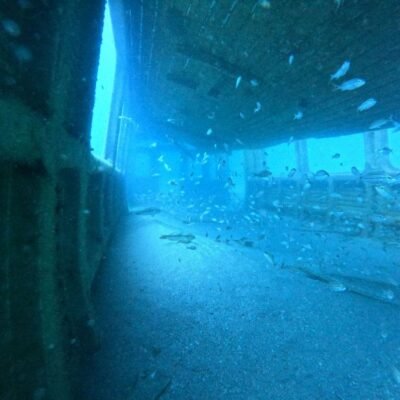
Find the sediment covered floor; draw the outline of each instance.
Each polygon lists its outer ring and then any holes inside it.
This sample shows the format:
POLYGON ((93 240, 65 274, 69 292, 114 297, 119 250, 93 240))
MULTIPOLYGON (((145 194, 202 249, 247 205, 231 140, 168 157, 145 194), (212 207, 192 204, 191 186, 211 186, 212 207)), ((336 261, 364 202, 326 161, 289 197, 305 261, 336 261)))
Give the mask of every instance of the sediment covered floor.
MULTIPOLYGON (((102 347, 88 362, 83 379, 82 398, 90 400, 171 399, 175 400, 220 399, 352 400, 399 399, 400 385, 396 371, 400 370, 400 322, 398 306, 331 285, 295 270, 268 264, 260 249, 247 247, 235 242, 216 241, 217 232, 212 224, 187 225, 161 214, 153 217, 132 215, 124 222, 112 243, 94 290, 98 324, 102 334, 102 347), (191 245, 160 239, 162 235, 174 232, 188 232, 196 236, 191 245)), ((329 247, 341 248, 340 254, 361 269, 366 262, 388 264, 386 257, 398 257, 398 249, 382 251, 381 244, 367 239, 334 238, 327 240, 319 252, 330 254, 329 247), (366 247, 369 254, 361 254, 366 247)), ((298 231, 297 241, 318 247, 318 236, 298 231)), ((282 228, 271 233, 281 257, 290 256, 289 252, 278 245, 282 228)))

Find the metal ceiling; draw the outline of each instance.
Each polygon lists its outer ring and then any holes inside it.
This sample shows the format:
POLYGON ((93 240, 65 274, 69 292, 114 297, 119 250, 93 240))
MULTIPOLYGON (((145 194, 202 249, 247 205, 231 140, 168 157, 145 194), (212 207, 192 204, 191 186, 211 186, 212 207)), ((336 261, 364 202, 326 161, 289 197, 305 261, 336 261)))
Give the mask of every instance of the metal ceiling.
POLYGON ((400 4, 398 0, 274 0, 268 1, 224 0, 124 0, 131 32, 132 68, 135 95, 139 106, 138 117, 143 129, 170 135, 198 145, 213 147, 216 142, 239 146, 240 142, 249 147, 265 145, 287 140, 291 137, 325 136, 366 131, 373 121, 381 118, 400 117, 400 4), (343 80, 362 77, 367 83, 357 90, 343 92, 334 88, 330 77, 346 59, 351 62, 351 68, 343 80), (377 106, 363 112, 357 111, 357 107, 371 96, 377 100, 377 106), (294 119, 295 113, 301 113, 301 119, 294 119))

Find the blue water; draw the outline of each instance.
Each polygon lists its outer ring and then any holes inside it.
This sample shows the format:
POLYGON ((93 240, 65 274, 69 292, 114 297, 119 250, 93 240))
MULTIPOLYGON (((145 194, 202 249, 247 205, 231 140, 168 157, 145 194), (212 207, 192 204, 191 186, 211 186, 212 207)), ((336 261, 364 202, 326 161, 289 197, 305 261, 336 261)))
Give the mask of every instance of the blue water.
POLYGON ((139 145, 128 180, 131 214, 117 233, 97 282, 94 297, 104 337, 103 347, 89 365, 84 390, 88 398, 193 399, 393 399, 399 398, 400 300, 400 248, 397 238, 399 216, 397 176, 393 171, 372 171, 364 168, 367 163, 363 133, 352 136, 326 139, 311 139, 307 142, 309 171, 302 171, 298 161, 302 156, 295 141, 264 149, 247 149, 210 153, 194 150, 192 157, 167 144, 139 145), (261 171, 270 171, 271 175, 259 177, 261 171), (350 172, 355 166, 361 175, 350 172), (327 174, 314 174, 322 168, 327 174), (288 179, 291 168, 297 171, 288 179))

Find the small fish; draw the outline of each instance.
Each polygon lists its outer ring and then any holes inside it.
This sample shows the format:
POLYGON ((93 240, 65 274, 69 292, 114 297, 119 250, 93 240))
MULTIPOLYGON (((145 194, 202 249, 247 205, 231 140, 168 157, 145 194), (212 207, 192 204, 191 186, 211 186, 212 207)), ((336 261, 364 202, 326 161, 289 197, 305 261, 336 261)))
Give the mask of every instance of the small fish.
POLYGON ((119 115, 119 117, 117 117, 121 120, 124 120, 128 122, 133 122, 133 119, 130 117, 123 115, 119 115))
POLYGON ((377 129, 381 128, 391 122, 391 120, 389 119, 378 119, 371 123, 371 126, 370 124, 369 129, 377 129))
POLYGON ((232 187, 236 186, 235 185, 235 184, 232 179, 231 177, 228 177, 227 181, 225 185, 225 188, 232 187))
POLYGON ((262 7, 268 9, 272 8, 271 7, 271 2, 267 0, 258 0, 258 4, 262 7))
POLYGON ((263 197, 263 196, 265 192, 264 191, 260 191, 256 193, 255 198, 258 198, 256 199, 263 197))
POLYGON ((289 144, 293 143, 294 139, 293 135, 292 137, 291 135, 288 141, 288 145, 291 145, 289 144))
POLYGON ((280 208, 281 206, 281 202, 280 204, 279 200, 274 200, 272 203, 272 205, 276 208, 280 208))
POLYGON ((243 145, 245 144, 239 139, 237 137, 235 140, 238 144, 243 145))
POLYGON ((209 156, 207 152, 204 152, 202 160, 201 159, 200 164, 204 165, 208 162, 209 158, 209 156))
POLYGON ((359 112, 365 111, 372 108, 373 107, 377 104, 377 100, 373 98, 369 98, 361 104, 359 106, 357 109, 359 112))
POLYGON ((263 253, 269 265, 274 266, 275 263, 273 255, 272 255, 269 253, 265 251, 263 253))
POLYGON ((400 370, 397 368, 393 366, 392 369, 392 371, 393 377, 396 383, 400 385, 400 370))
POLYGON ((238 76, 236 80, 235 86, 236 90, 239 86, 241 82, 242 78, 241 76, 238 76))
POLYGON ((256 102, 256 108, 254 109, 254 113, 256 113, 260 111, 262 107, 260 102, 256 102))
POLYGON ((164 157, 162 154, 157 160, 161 163, 165 162, 164 161, 164 157))
MULTIPOLYGON (((13 50, 14 56, 22 63, 26 63, 31 61, 33 57, 33 55, 30 49, 27 47, 23 45, 16 45, 13 50)), ((132 123, 132 118, 131 121, 132 123)))
POLYGON ((258 80, 254 79, 253 78, 250 82, 251 86, 253 87, 257 87, 259 84, 258 80))
POLYGON ((154 143, 151 143, 149 147, 152 148, 156 148, 157 146, 157 142, 152 142, 154 143))
POLYGON ((332 80, 336 80, 341 78, 341 77, 345 76, 348 71, 350 67, 350 61, 345 61, 337 71, 333 74, 332 74, 330 79, 332 80))
POLYGON ((328 284, 328 285, 331 290, 335 292, 342 292, 346 291, 347 288, 346 287, 342 282, 338 281, 333 281, 328 284))
POLYGON ((171 172, 172 170, 172 168, 166 163, 163 164, 166 171, 171 172))
POLYGON ((320 170, 316 172, 314 176, 315 176, 316 179, 320 180, 324 180, 328 178, 330 177, 328 176, 330 176, 328 172, 324 170, 320 170))
POLYGON ((344 82, 339 85, 335 85, 336 90, 346 91, 350 91, 355 90, 365 85, 366 83, 366 81, 362 79, 358 78, 355 78, 344 82))
POLYGON ((207 136, 210 136, 213 132, 214 131, 210 128, 209 128, 206 133, 207 136))
POLYGON ((165 234, 167 235, 162 235, 161 234, 160 239, 166 240, 175 241, 179 243, 189 244, 190 243, 195 239, 195 236, 191 234, 165 234))
POLYGON ((177 186, 177 184, 175 180, 170 180, 169 179, 168 184, 172 186, 177 186))
POLYGON ((332 159, 339 159, 341 157, 340 153, 335 153, 332 157, 332 159))
POLYGON ((292 65, 294 61, 294 56, 295 55, 291 54, 288 59, 289 66, 290 65, 292 65))
POLYGON ((19 26, 15 21, 9 19, 5 19, 1 21, 1 24, 5 32, 9 35, 13 37, 17 37, 21 35, 21 30, 19 26))
POLYGON ((391 154, 394 151, 390 148, 388 147, 384 147, 380 149, 379 148, 378 153, 386 156, 391 154))
POLYGON ((245 117, 244 113, 240 112, 239 115, 241 119, 245 119, 245 117))
POLYGON ((400 173, 394 175, 389 177, 390 183, 393 184, 399 184, 400 182, 400 173))
POLYGON ((394 128, 393 132, 398 132, 400 129, 400 122, 399 122, 395 120, 391 117, 390 116, 390 121, 393 125, 393 129, 394 128))
POLYGON ((141 210, 136 211, 135 214, 136 215, 140 215, 140 216, 144 215, 148 215, 153 216, 161 212, 162 211, 158 208, 153 207, 149 207, 141 210))
POLYGON ((334 2, 336 5, 336 10, 337 10, 343 5, 344 1, 345 0, 334 0, 334 2))
POLYGON ((361 175, 361 174, 357 167, 353 166, 351 169, 351 173, 355 176, 360 177, 361 175))
POLYGON ((211 120, 213 120, 215 117, 215 113, 213 110, 211 113, 210 111, 207 115, 207 118, 211 120))
POLYGON ((304 184, 303 189, 304 190, 309 190, 311 187, 311 183, 308 181, 304 184))
POLYGON ((394 196, 384 187, 382 186, 375 186, 375 191, 383 198, 389 201, 391 201, 395 200, 394 196))
POLYGON ((395 295, 393 291, 389 289, 387 289, 382 291, 382 297, 386 300, 393 300, 395 297, 395 295))
POLYGON ((266 178, 271 176, 273 174, 270 171, 265 169, 266 170, 259 171, 261 172, 253 173, 254 178, 255 177, 262 178, 266 178))
POLYGON ((300 120, 302 119, 304 114, 303 113, 302 111, 297 111, 294 115, 294 120, 300 120))
POLYGON ((290 178, 294 177, 294 175, 295 175, 297 171, 296 168, 292 168, 289 173, 288 176, 290 178))

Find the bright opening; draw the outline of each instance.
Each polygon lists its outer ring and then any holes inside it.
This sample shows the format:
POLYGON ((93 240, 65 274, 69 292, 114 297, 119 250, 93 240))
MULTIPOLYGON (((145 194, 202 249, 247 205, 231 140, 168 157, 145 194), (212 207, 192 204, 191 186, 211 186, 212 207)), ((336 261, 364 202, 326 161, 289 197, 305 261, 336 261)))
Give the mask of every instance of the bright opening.
POLYGON ((113 93, 117 58, 114 35, 113 31, 110 10, 107 2, 105 10, 103 31, 96 87, 95 100, 95 105, 93 111, 91 134, 91 145, 93 154, 99 158, 105 158, 106 143, 109 123, 109 119, 113 93))
POLYGON ((359 170, 363 170, 365 165, 365 161, 364 138, 362 133, 358 133, 352 135, 331 137, 327 138, 312 138, 307 140, 308 150, 308 155, 310 171, 315 172, 322 170, 329 171, 330 174, 351 174, 351 168, 355 167, 359 170))

